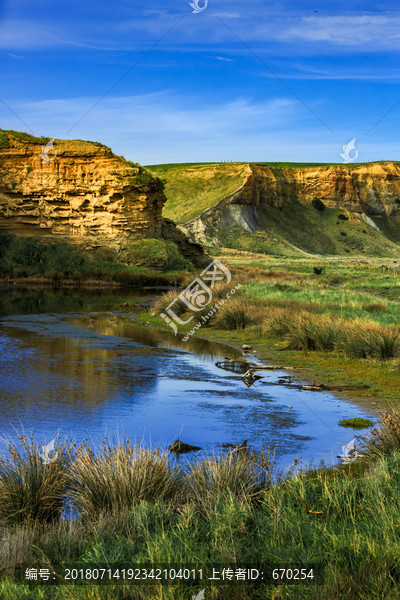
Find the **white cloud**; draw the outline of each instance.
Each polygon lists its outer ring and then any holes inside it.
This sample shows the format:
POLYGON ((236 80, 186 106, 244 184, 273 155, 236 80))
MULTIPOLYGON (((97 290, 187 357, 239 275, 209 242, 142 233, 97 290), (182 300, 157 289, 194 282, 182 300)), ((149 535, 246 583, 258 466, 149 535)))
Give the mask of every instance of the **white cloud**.
MULTIPOLYGON (((339 45, 352 46, 365 45, 371 43, 379 44, 383 46, 389 46, 394 43, 398 43, 400 39, 400 14, 390 15, 367 15, 353 16, 305 17, 301 19, 300 24, 290 28, 278 36, 287 41, 296 38, 311 42, 326 42, 339 45)), ((367 48, 371 51, 375 50, 377 46, 367 48)))
POLYGON ((214 58, 217 60, 228 62, 234 62, 234 59, 227 58, 225 57, 218 56, 216 57, 211 57, 214 58))
MULTIPOLYGON (((35 134, 58 138, 75 138, 98 141, 110 146, 117 155, 123 154, 127 158, 145 164, 176 162, 201 162, 231 160, 240 161, 264 161, 341 162, 340 154, 343 143, 357 136, 357 147, 360 151, 359 160, 400 159, 400 150, 398 144, 388 141, 384 131, 376 131, 370 136, 365 135, 365 126, 352 124, 335 135, 328 134, 300 103, 289 98, 280 98, 267 102, 255 101, 251 98, 238 98, 218 104, 204 97, 186 97, 184 105, 181 98, 166 90, 156 93, 143 95, 119 97, 107 97, 67 135, 67 131, 98 101, 95 97, 49 99, 44 101, 14 102, 8 100, 8 104, 29 124, 35 134)), ((0 116, 3 127, 9 129, 24 129, 15 117, 0 105, 0 116)))
MULTIPOLYGON (((193 97, 185 99, 185 106, 180 98, 167 91, 138 96, 106 98, 67 135, 68 130, 95 104, 97 98, 56 99, 33 102, 8 102, 36 134, 59 138, 70 138, 89 139, 102 142, 112 147, 116 154, 123 154, 129 158, 147 164, 159 162, 173 162, 193 157, 193 160, 229 160, 232 152, 244 155, 254 152, 254 148, 268 146, 268 137, 274 132, 292 130, 304 116, 304 108, 295 100, 279 97, 273 101, 257 102, 249 98, 237 98, 225 103, 215 104, 208 98, 193 97)), ((21 125, 12 114, 7 114, 6 109, 0 106, 0 116, 4 128, 21 129, 21 125)))

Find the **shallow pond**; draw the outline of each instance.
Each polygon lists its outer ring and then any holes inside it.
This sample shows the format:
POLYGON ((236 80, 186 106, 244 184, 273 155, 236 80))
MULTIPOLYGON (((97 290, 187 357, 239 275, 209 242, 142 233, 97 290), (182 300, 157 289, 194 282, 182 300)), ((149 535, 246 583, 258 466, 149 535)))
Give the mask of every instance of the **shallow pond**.
MULTIPOLYGON (((322 459, 328 465, 335 463, 343 445, 351 440, 357 432, 340 427, 338 423, 342 418, 367 417, 377 420, 358 406, 328 393, 295 390, 276 384, 287 372, 263 372, 261 380, 249 388, 242 382, 241 375, 218 368, 214 363, 225 358, 242 358, 241 352, 225 345, 197 338, 184 342, 170 333, 136 324, 132 314, 119 312, 89 312, 90 302, 81 302, 79 312, 58 314, 57 306, 65 312, 65 299, 61 293, 58 301, 53 299, 52 312, 40 313, 36 305, 31 314, 11 314, 10 306, 0 318, 0 436, 13 437, 23 430, 27 433, 33 430, 36 439, 45 445, 59 433, 77 441, 87 438, 94 444, 99 444, 105 436, 111 441, 129 439, 166 448, 177 438, 201 448, 200 455, 225 452, 221 444, 239 444, 247 437, 249 446, 257 450, 265 446, 275 449, 278 464, 287 469, 297 456, 303 465, 318 464, 322 459)), ((184 460, 193 458, 194 453, 185 455, 184 460)), ((96 293, 96 308, 101 296, 96 293)))

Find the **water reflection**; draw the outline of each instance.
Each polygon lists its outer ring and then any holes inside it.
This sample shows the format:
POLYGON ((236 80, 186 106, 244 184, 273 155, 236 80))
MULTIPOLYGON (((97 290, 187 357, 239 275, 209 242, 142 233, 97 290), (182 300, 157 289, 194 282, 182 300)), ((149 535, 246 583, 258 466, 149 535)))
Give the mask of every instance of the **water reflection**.
POLYGON ((106 435, 109 439, 128 438, 166 448, 176 439, 201 447, 200 455, 221 451, 221 444, 239 444, 247 437, 251 448, 259 449, 265 444, 277 449, 278 463, 287 466, 299 454, 305 464, 312 458, 317 462, 323 458, 328 464, 334 463, 342 445, 351 439, 353 433, 338 426, 339 419, 366 415, 359 407, 340 400, 331 394, 288 389, 276 384, 286 374, 280 371, 263 373, 263 379, 246 389, 240 375, 217 368, 214 362, 226 358, 241 358, 241 353, 230 347, 194 337, 186 343, 171 333, 135 324, 131 314, 91 313, 62 315, 52 314, 9 316, 0 318, 0 435, 9 434, 14 429, 33 430, 44 442, 52 439, 58 432, 78 441, 87 438, 98 444, 106 435), (263 385, 266 380, 273 385, 263 385))

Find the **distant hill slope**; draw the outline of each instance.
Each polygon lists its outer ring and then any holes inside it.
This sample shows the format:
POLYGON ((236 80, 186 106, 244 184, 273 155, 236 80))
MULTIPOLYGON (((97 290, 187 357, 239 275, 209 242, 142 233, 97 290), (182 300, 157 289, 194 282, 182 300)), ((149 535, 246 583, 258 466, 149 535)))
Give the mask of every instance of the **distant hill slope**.
POLYGON ((335 164, 285 163, 217 163, 158 165, 146 167, 165 182, 165 192, 167 199, 164 209, 164 215, 175 220, 191 239, 207 246, 221 246, 256 252, 291 255, 300 254, 399 256, 400 249, 400 162, 377 162, 373 163, 335 164))

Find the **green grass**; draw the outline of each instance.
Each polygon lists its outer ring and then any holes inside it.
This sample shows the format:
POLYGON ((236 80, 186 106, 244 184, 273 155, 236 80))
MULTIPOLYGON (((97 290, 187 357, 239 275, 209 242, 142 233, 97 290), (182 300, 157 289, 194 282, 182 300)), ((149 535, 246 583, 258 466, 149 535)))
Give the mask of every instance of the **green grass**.
POLYGON ((176 246, 173 242, 169 241, 154 239, 145 239, 129 244, 121 253, 121 259, 126 264, 159 269, 162 271, 175 270, 182 270, 192 268, 192 264, 180 254, 176 246))
POLYGON ((80 247, 64 242, 44 243, 36 238, 20 237, 8 233, 0 232, 0 276, 7 279, 20 278, 33 278, 50 280, 55 286, 67 281, 79 284, 89 280, 96 280, 140 287, 147 285, 164 285, 175 284, 184 280, 188 269, 193 268, 192 264, 181 255, 173 242, 161 240, 143 240, 129 246, 120 254, 109 248, 101 248, 91 251, 86 251, 80 247))
MULTIPOLYGON (((92 454, 84 448, 76 450, 69 463, 57 466, 68 485, 86 509, 80 517, 70 522, 32 520, 21 514, 21 522, 11 523, 3 509, 1 516, 2 567, 9 568, 18 564, 49 565, 58 573, 63 565, 72 563, 85 568, 118 564, 191 565, 209 572, 218 565, 235 568, 242 564, 259 564, 316 566, 317 586, 284 585, 256 588, 248 584, 237 588, 210 581, 188 584, 178 581, 169 586, 135 584, 135 588, 116 584, 104 586, 55 585, 51 587, 29 587, 3 577, 0 584, 1 599, 111 600, 128 599, 187 600, 205 587, 208 599, 331 600, 336 597, 345 600, 387 600, 398 596, 400 570, 398 557, 400 484, 399 415, 390 415, 383 420, 387 425, 366 448, 367 460, 363 463, 332 470, 324 469, 282 477, 273 485, 274 467, 267 452, 257 458, 242 454, 202 460, 185 470, 177 466, 170 466, 164 454, 122 445, 115 447, 106 445, 99 454, 92 454)), ((11 451, 8 471, 20 473, 23 468, 11 451)), ((28 509, 32 501, 26 486, 19 501, 28 509)), ((25 471, 31 473, 30 463, 40 462, 40 458, 31 447, 31 455, 25 471)), ((48 495, 46 486, 41 487, 44 503, 48 495)), ((32 488, 37 489, 37 482, 29 475, 32 488)))
MULTIPOLYGON (((338 209, 326 208, 322 211, 318 211, 311 205, 305 205, 293 199, 291 203, 280 210, 269 207, 263 208, 264 229, 276 238, 279 245, 276 252, 284 250, 284 246, 291 245, 293 250, 299 254, 299 250, 312 254, 350 256, 372 256, 393 257, 398 256, 399 248, 397 244, 400 240, 400 228, 397 222, 390 223, 382 217, 382 221, 391 233, 386 238, 361 221, 338 221, 338 216, 343 213, 338 209), (340 234, 346 233, 345 237, 340 234)), ((254 247, 252 251, 258 251, 254 247)))
MULTIPOLYGON (((248 233, 241 227, 234 225, 227 228, 215 228, 210 224, 206 234, 210 242, 220 249, 224 247, 265 254, 288 256, 303 254, 394 257, 398 255, 400 238, 400 219, 396 217, 378 216, 373 218, 384 236, 362 221, 343 213, 343 209, 328 208, 323 201, 316 197, 312 202, 316 205, 300 203, 293 194, 290 201, 280 208, 269 206, 261 202, 260 214, 257 233, 248 233)), ((165 181, 165 192, 167 199, 164 209, 164 215, 178 223, 185 223, 197 217, 207 209, 217 205, 222 199, 243 185, 252 165, 269 165, 277 176, 284 174, 283 168, 317 168, 331 165, 320 163, 185 163, 187 164, 155 165, 148 167, 150 171, 165 181)), ((355 180, 361 200, 366 201, 364 186, 355 180)), ((336 164, 350 170, 365 163, 358 163, 346 165, 336 164)))
POLYGON ((38 137, 25 132, 21 132, 12 130, 0 130, 0 148, 8 148, 12 145, 8 137, 11 136, 21 141, 25 141, 30 143, 41 144, 45 144, 49 141, 50 137, 38 137))
POLYGON ((243 184, 247 167, 246 163, 225 163, 221 164, 213 163, 198 163, 194 164, 172 165, 155 165, 147 167, 149 171, 165 181, 165 192, 167 199, 162 214, 180 224, 191 220, 198 216, 205 210, 214 205, 243 184))
MULTIPOLYGON (((218 313, 207 321, 198 335, 241 346, 244 342, 254 346, 260 358, 275 364, 292 366, 302 378, 335 386, 347 385, 360 386, 367 384, 370 388, 351 391, 350 396, 377 400, 382 408, 399 401, 400 358, 399 354, 400 316, 399 275, 381 269, 397 263, 389 259, 352 259, 346 261, 320 258, 275 258, 227 251, 217 256, 230 268, 232 276, 230 288, 239 283, 241 287, 236 298, 226 303, 227 310, 232 302, 238 303, 247 322, 245 331, 236 328, 234 321, 218 322, 218 313), (390 299, 381 299, 383 284, 393 291, 390 299), (315 267, 325 269, 322 275, 314 275, 315 267), (366 287, 372 291, 366 293, 362 290, 366 287), (281 312, 281 322, 277 320, 281 312)), ((158 315, 164 305, 161 301, 156 308, 154 316, 143 314, 138 318, 146 323, 158 326, 165 325, 158 315)), ((173 299, 174 292, 164 299, 168 305, 173 299)), ((192 329, 190 325, 181 329, 183 334, 192 329)), ((215 294, 216 302, 222 296, 215 294)))
POLYGON ((274 167, 279 168, 311 168, 322 167, 339 166, 350 169, 355 168, 359 166, 373 164, 384 163, 388 161, 372 161, 370 162, 356 162, 347 164, 341 163, 312 163, 290 162, 256 162, 250 163, 256 165, 262 165, 274 167))
POLYGON ((361 418, 353 418, 351 419, 344 419, 340 421, 339 420, 339 425, 343 427, 347 427, 355 429, 363 429, 371 427, 373 424, 372 420, 361 418))

